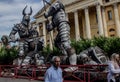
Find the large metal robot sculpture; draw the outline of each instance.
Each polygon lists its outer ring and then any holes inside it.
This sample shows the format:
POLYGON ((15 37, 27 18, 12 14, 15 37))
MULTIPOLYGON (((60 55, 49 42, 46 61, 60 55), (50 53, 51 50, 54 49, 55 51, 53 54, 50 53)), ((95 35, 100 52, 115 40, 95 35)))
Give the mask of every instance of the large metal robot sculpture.
POLYGON ((19 56, 23 55, 25 56, 25 60, 24 58, 26 64, 24 65, 28 65, 29 64, 31 59, 36 56, 32 55, 35 54, 40 50, 42 50, 43 46, 43 40, 40 38, 39 38, 37 30, 33 28, 30 24, 30 17, 32 13, 32 9, 30 6, 30 11, 31 12, 27 13, 25 11, 27 7, 27 5, 23 10, 22 15, 23 13, 23 17, 21 23, 17 24, 15 24, 12 30, 13 31, 11 31, 9 36, 12 41, 16 41, 16 40, 15 36, 17 32, 20 38, 19 40, 18 38, 19 44, 19 54, 18 54, 19 56), (29 54, 30 51, 33 51, 31 55, 26 55, 29 54))
POLYGON ((51 25, 49 21, 46 27, 47 31, 50 31, 54 29, 55 28, 57 28, 58 33, 55 40, 55 46, 60 49, 61 49, 64 55, 67 55, 69 59, 69 63, 72 65, 76 65, 76 60, 77 62, 76 58, 77 59, 75 51, 71 46, 70 43, 71 43, 70 40, 70 26, 68 22, 64 7, 64 6, 60 1, 56 1, 56 3, 52 4, 47 12, 44 14, 45 18, 47 18, 51 16, 52 17, 52 21, 51 25))

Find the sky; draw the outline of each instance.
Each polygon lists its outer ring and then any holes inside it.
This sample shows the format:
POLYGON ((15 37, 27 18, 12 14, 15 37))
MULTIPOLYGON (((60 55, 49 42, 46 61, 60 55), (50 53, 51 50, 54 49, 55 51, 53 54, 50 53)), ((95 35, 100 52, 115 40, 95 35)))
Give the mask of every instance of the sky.
POLYGON ((9 34, 11 31, 14 25, 14 24, 19 23, 21 22, 23 15, 22 16, 22 11, 26 5, 28 6, 26 12, 29 13, 30 7, 31 5, 33 12, 31 18, 33 20, 34 20, 33 16, 43 7, 43 3, 42 0, 0 0, 0 39, 2 35, 9 35, 9 34))

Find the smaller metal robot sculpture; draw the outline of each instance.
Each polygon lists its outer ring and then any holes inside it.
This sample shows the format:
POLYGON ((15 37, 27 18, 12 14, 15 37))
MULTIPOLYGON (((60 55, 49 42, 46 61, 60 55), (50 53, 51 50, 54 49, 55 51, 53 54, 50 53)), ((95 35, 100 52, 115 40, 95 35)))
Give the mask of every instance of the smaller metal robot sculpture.
MULTIPOLYGON (((83 64, 94 65, 103 64, 107 64, 108 60, 108 57, 107 57, 105 52, 100 48, 97 46, 93 47, 91 47, 87 49, 82 51, 83 52, 79 52, 81 53, 77 55, 77 63, 79 64, 83 64)), ((103 71, 107 69, 107 67, 101 66, 97 67, 93 66, 94 67, 90 66, 94 69, 95 68, 96 70, 96 68, 100 70, 101 71, 103 71)))
MULTIPOLYGON (((85 69, 87 71, 89 71, 90 75, 90 80, 92 80, 98 77, 102 76, 104 76, 97 71, 99 71, 104 72, 102 71, 107 71, 107 69, 108 71, 107 66, 95 66, 97 65, 101 65, 99 64, 106 65, 109 60, 107 56, 106 55, 106 54, 102 49, 97 46, 93 47, 90 47, 84 50, 77 55, 77 63, 83 65, 81 64, 88 65, 88 67, 81 69, 74 74, 75 76, 80 78, 83 79, 84 77, 83 78, 84 74, 85 69), (92 66, 89 66, 90 65, 92 66)), ((72 79, 74 79, 73 77, 72 79)), ((97 82, 96 80, 95 82, 97 82)))
POLYGON ((68 22, 64 7, 64 6, 60 1, 56 1, 56 3, 52 4, 47 12, 44 14, 45 18, 47 18, 51 16, 52 18, 52 22, 51 24, 48 22, 46 29, 49 31, 53 30, 56 26, 58 33, 55 40, 55 46, 61 50, 62 50, 63 54, 68 56, 69 60, 69 63, 72 65, 76 65, 77 58, 76 55, 75 50, 71 47, 70 42, 71 44, 70 39, 70 26, 68 22))

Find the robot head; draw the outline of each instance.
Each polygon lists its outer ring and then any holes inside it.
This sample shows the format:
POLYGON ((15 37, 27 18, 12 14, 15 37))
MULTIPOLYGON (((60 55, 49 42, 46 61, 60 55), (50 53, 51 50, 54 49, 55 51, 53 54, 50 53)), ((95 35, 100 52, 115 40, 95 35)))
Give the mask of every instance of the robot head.
POLYGON ((30 6, 30 11, 31 12, 27 13, 25 11, 27 7, 27 5, 23 10, 22 15, 23 13, 23 16, 22 23, 27 26, 29 24, 30 20, 30 16, 32 13, 32 8, 30 6))
POLYGON ((24 51, 22 50, 21 49, 18 55, 21 56, 19 57, 24 56, 24 51))
POLYGON ((80 56, 80 58, 84 64, 89 61, 89 56, 85 53, 81 53, 80 56))

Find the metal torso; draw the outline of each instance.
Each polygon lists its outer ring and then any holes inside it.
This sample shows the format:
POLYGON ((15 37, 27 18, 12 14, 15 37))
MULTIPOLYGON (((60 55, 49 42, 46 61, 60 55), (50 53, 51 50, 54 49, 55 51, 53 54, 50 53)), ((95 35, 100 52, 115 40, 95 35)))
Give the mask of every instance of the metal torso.
POLYGON ((30 36, 28 27, 26 27, 21 24, 19 24, 17 28, 18 28, 18 33, 21 39, 24 38, 28 38, 30 36))
POLYGON ((65 11, 62 9, 61 9, 55 13, 52 18, 53 23, 56 27, 57 26, 62 22, 69 22, 67 20, 65 11))

